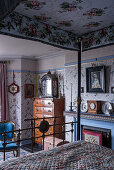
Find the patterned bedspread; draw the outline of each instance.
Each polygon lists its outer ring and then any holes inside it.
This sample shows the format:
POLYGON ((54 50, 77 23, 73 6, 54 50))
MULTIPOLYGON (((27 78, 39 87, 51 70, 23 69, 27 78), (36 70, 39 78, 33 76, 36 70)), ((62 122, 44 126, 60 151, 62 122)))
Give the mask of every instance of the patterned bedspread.
POLYGON ((67 144, 60 146, 48 151, 42 151, 24 156, 19 158, 13 158, 12 160, 6 161, 0 164, 0 170, 53 170, 57 169, 62 170, 73 170, 77 169, 82 170, 80 169, 97 170, 113 170, 114 168, 114 151, 113 151, 110 149, 103 147, 98 146, 100 145, 96 145, 83 141, 78 141, 76 142, 75 142, 67 144))

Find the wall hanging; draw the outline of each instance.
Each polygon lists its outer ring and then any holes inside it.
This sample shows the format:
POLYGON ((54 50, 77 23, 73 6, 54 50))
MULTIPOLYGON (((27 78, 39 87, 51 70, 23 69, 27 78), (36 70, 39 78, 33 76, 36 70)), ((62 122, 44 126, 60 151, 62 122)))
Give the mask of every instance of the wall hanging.
POLYGON ((33 98, 34 96, 34 85, 32 84, 25 84, 25 98, 33 98))
POLYGON ((15 80, 15 75, 13 70, 13 83, 12 84, 8 86, 8 91, 12 94, 14 95, 19 92, 19 86, 16 84, 14 78, 15 80))
POLYGON ((96 66, 98 67, 94 67, 86 68, 86 86, 87 92, 93 92, 97 93, 95 92, 101 93, 105 93, 105 88, 106 90, 105 85, 105 66, 96 66))

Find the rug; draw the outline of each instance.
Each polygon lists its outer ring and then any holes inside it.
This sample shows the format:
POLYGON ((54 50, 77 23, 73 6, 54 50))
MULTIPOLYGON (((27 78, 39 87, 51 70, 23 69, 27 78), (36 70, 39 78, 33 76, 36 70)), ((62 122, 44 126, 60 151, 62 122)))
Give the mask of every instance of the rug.
MULTIPOLYGON (((5 160, 8 160, 14 158, 13 152, 12 151, 10 152, 6 152, 5 155, 5 160)), ((28 154, 31 153, 23 149, 20 149, 20 156, 23 156, 28 154)), ((2 162, 4 158, 4 155, 1 151, 0 153, 0 162, 2 162)))

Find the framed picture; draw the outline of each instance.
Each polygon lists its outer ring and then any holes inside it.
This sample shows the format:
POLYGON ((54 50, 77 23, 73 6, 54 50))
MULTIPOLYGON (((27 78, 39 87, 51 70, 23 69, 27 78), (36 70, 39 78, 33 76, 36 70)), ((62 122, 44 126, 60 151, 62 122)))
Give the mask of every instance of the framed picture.
POLYGON ((92 143, 97 144, 102 146, 102 133, 98 132, 90 131, 86 130, 82 130, 82 140, 92 143))
POLYGON ((25 84, 25 98, 33 98, 34 96, 34 85, 32 84, 25 84))
POLYGON ((106 88, 105 85, 105 66, 98 66, 96 67, 92 67, 86 68, 86 86, 87 92, 93 92, 97 93, 95 92, 101 93, 105 93, 106 88))
POLYGON ((111 93, 114 93, 114 87, 111 87, 111 93))

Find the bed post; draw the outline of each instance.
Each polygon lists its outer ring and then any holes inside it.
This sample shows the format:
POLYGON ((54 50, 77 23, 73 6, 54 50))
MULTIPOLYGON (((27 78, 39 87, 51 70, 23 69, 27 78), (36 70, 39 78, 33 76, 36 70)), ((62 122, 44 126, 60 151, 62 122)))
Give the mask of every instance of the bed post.
POLYGON ((78 55, 78 92, 77 103, 78 107, 77 110, 78 108, 77 113, 77 123, 78 121, 77 126, 77 140, 80 140, 80 112, 81 98, 81 56, 82 48, 82 44, 81 40, 82 42, 81 38, 78 38, 78 50, 79 48, 78 55))

